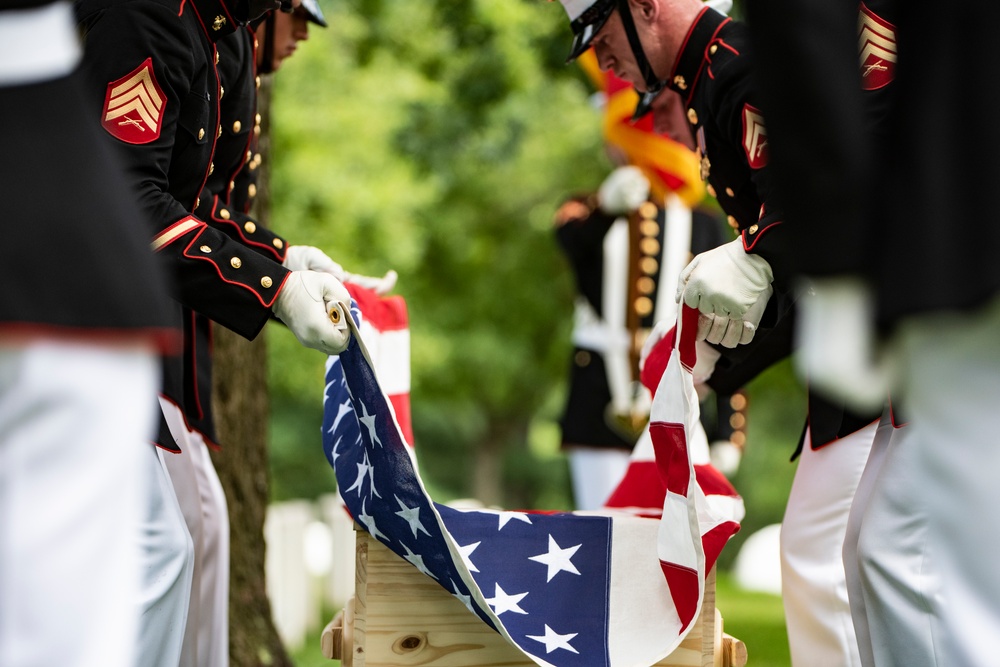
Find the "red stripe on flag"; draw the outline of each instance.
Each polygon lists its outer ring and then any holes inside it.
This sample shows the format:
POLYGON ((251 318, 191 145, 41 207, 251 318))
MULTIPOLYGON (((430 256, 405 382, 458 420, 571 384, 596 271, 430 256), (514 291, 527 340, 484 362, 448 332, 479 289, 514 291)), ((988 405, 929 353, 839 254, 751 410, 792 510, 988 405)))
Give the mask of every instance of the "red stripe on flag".
POLYGON ((633 461, 629 465, 622 480, 605 503, 605 507, 622 508, 647 508, 653 510, 658 514, 662 512, 666 488, 657 468, 655 461, 633 461))
POLYGON ((661 568, 667 582, 674 605, 682 625, 681 632, 685 631, 698 613, 701 582, 697 570, 666 562, 660 561, 661 568))
POLYGON ((641 382, 654 396, 669 361, 674 345, 676 327, 674 327, 659 341, 653 346, 644 362, 640 375, 641 382))
POLYGON ((687 498, 691 472, 685 433, 684 424, 657 422, 650 424, 649 430, 654 449, 657 466, 667 490, 687 498))
POLYGON ((692 370, 697 360, 696 345, 696 335, 698 324, 699 314, 698 310, 685 305, 682 309, 682 335, 683 339, 679 343, 679 348, 681 365, 688 371, 692 370))
POLYGON ((347 282, 345 286, 358 304, 359 308, 364 315, 364 319, 372 324, 377 330, 382 331, 404 330, 408 328, 408 317, 405 300, 400 295, 380 296, 372 290, 347 282))
POLYGON ((702 535, 702 542, 706 559, 705 570, 706 576, 710 572, 716 561, 718 556, 725 545, 732 536, 740 530, 740 523, 732 521, 726 521, 714 527, 702 535))
POLYGON ((739 494, 726 477, 716 468, 712 465, 707 464, 703 465, 694 465, 696 481, 704 492, 706 496, 719 495, 733 497, 738 497, 739 494))

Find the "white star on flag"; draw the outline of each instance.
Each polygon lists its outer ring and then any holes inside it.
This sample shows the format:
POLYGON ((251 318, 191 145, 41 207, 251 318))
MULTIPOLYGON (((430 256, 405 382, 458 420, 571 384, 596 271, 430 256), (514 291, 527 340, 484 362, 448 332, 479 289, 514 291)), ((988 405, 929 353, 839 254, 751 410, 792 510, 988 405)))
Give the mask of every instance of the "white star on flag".
POLYGON ((363 500, 361 511, 358 515, 358 519, 367 529, 372 536, 378 538, 380 537, 384 540, 390 539, 385 534, 378 530, 373 516, 366 513, 365 503, 363 500))
POLYGON ((375 416, 368 413, 367 407, 364 403, 359 401, 361 403, 362 411, 362 416, 358 417, 359 422, 365 425, 368 430, 372 443, 381 446, 383 446, 377 435, 375 428, 375 416))
POLYGON ((525 635, 529 638, 540 642, 545 645, 547 654, 557 649, 564 649, 578 654, 578 651, 569 644, 570 640, 577 636, 578 633, 573 633, 561 635, 553 631, 546 623, 544 636, 539 636, 525 635))
POLYGON ((470 572, 480 572, 471 561, 471 553, 481 544, 481 540, 464 546, 458 545, 458 550, 463 560, 467 566, 470 572))
POLYGON ((452 595, 457 599, 471 611, 475 612, 471 602, 471 596, 462 594, 452 579, 451 583, 452 587, 452 595))
POLYGON ((580 571, 571 563, 571 558, 582 545, 580 544, 564 549, 559 547, 551 533, 548 537, 548 551, 547 553, 529 557, 530 560, 544 564, 548 566, 547 577, 547 582, 551 581, 555 575, 563 570, 580 576, 580 571))
MULTIPOLYGON (((357 477, 353 485, 346 490, 347 493, 357 488, 358 496, 360 497, 364 480, 372 469, 366 452, 363 461, 356 464, 358 470, 357 477)), ((374 491, 374 486, 372 483, 372 488, 374 491)))
POLYGON ((404 558, 416 567, 419 571, 436 580, 437 579, 432 572, 429 571, 425 565, 422 556, 413 552, 408 546, 401 542, 400 544, 406 552, 404 558))
POLYGON ((495 586, 495 592, 494 597, 485 599, 487 603, 494 608, 494 612, 498 616, 505 612, 510 611, 520 614, 528 614, 517 604, 529 594, 527 592, 519 594, 510 595, 505 592, 498 583, 495 586))
POLYGON ((422 524, 419 518, 420 506, 407 507, 398 496, 394 496, 401 509, 401 510, 394 513, 404 519, 409 525, 413 533, 414 538, 418 537, 416 532, 421 531, 429 536, 430 534, 422 524))
POLYGON ((527 514, 518 512, 501 512, 498 514, 499 522, 498 531, 504 528, 505 525, 510 521, 515 519, 528 524, 532 523, 527 514))
POLYGON ((341 421, 345 415, 353 413, 353 408, 348 400, 339 404, 337 414, 334 419, 333 423, 327 433, 334 433, 340 425, 341 421))

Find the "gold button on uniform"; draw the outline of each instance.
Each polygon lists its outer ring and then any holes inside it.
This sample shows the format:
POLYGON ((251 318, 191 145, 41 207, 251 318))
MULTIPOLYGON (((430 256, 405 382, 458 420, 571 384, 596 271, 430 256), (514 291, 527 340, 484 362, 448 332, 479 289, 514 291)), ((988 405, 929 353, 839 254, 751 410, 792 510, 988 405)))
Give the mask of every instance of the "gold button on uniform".
POLYGON ((200 205, 200 197, 195 199, 197 200, 196 201, 194 207, 196 210, 200 205))
POLYGON ((262 118, 261 114, 257 113, 255 116, 255 122, 258 126, 261 122, 262 118))
POLYGON ((574 361, 576 365, 581 367, 585 367, 589 365, 591 361, 591 357, 590 353, 584 350, 578 350, 574 356, 574 361))
POLYGON ((263 276, 260 281, 263 288, 269 288, 272 286, 273 282, 271 278, 267 276, 263 276))
POLYGON ((257 193, 257 188, 255 184, 252 183, 248 185, 247 191, 249 196, 251 197, 255 197, 257 193))
POLYGON ((735 197, 734 192, 732 188, 728 187, 725 190, 726 194, 730 197, 735 197))
POLYGON ((637 281, 637 289, 642 294, 651 294, 655 288, 655 281, 651 278, 647 276, 642 276, 637 281))
POLYGON ((659 253, 660 249, 660 243, 654 238, 646 237, 641 240, 640 244, 640 248, 643 253, 647 255, 655 255, 659 253))
POLYGON ((711 184, 707 184, 706 187, 706 192, 713 197, 718 197, 714 188, 711 184))
POLYGON ((205 134, 205 130, 204 128, 200 128, 197 135, 198 140, 202 140, 204 138, 205 134))
POLYGON ((754 224, 749 227, 747 231, 751 234, 754 234, 758 232, 759 226, 756 224, 754 224))
POLYGON ((221 219, 226 220, 230 219, 230 214, 228 210, 225 208, 221 208, 223 209, 220 209, 218 214, 221 219))
POLYGON ((257 88, 259 88, 261 84, 261 80, 260 76, 256 76, 255 79, 255 84, 257 88))
POLYGON ((737 221, 734 216, 730 215, 728 216, 727 217, 727 221, 730 227, 734 229, 738 229, 739 225, 737 221))
POLYGON ((654 220, 643 220, 640 226, 640 232, 645 236, 656 237, 659 232, 659 224, 654 220))
POLYGON ((251 234, 255 233, 256 229, 256 224, 252 221, 247 221, 244 226, 246 232, 251 234))
POLYGON ((658 211, 656 205, 651 202, 645 202, 639 207, 638 211, 641 217, 648 219, 656 219, 658 211))
POLYGON ((217 50, 215 54, 215 60, 214 58, 215 64, 217 64, 219 63, 220 56, 217 50))
POLYGON ((214 162, 210 163, 209 171, 208 172, 210 176, 214 171, 214 162))
POLYGON ((221 137, 222 133, 222 128, 220 124, 217 129, 217 137, 221 137))
POLYGON ((219 96, 220 100, 224 97, 225 91, 224 87, 222 86, 220 86, 220 92, 219 96))
POLYGON ((709 52, 712 56, 713 55, 717 52, 718 48, 718 45, 714 44, 710 46, 709 52))
POLYGON ((231 192, 235 187, 235 183, 234 181, 230 181, 228 188, 231 192))
POLYGON ((659 270, 658 262, 654 257, 645 257, 640 260, 640 268, 642 272, 648 275, 653 275, 659 270))
POLYGON ((235 269, 239 269, 242 265, 242 263, 241 259, 237 257, 233 257, 230 262, 231 266, 235 269))
POLYGON ((635 312, 641 316, 645 316, 651 313, 653 308, 652 300, 649 297, 643 296, 635 300, 634 306, 635 312))
POLYGON ((687 117, 689 121, 692 125, 696 125, 698 122, 698 117, 697 113, 694 108, 689 108, 687 111, 687 117))
POLYGON ((282 240, 278 238, 273 239, 273 244, 277 249, 282 249, 284 244, 282 240))
POLYGON ((235 120, 232 127, 234 133, 238 133, 240 130, 242 126, 241 122, 239 120, 235 120))
POLYGON ((248 161, 250 161, 252 157, 252 151, 250 150, 248 150, 246 154, 245 160, 248 161))
POLYGON ((207 254, 212 252, 212 250, 210 246, 206 245, 203 245, 199 247, 202 252, 207 254))

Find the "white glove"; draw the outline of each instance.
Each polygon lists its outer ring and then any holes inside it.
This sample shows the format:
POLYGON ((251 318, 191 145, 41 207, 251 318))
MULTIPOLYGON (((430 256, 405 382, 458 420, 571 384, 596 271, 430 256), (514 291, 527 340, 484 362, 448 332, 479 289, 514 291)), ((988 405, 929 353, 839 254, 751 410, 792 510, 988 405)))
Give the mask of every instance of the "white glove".
POLYGON ((841 278, 815 282, 805 286, 797 303, 799 310, 797 322, 795 363, 802 377, 812 386, 858 410, 867 411, 879 408, 886 400, 894 370, 889 359, 878 353, 873 323, 873 300, 869 289, 859 279, 841 278))
POLYGON ((742 319, 753 305, 758 302, 769 288, 773 278, 773 273, 767 261, 760 256, 745 252, 741 237, 698 255, 681 271, 676 296, 678 302, 682 299, 687 306, 698 308, 702 313, 719 315, 727 318, 742 319))
POLYGON ((290 245, 287 250, 285 259, 281 264, 290 271, 314 271, 327 273, 342 281, 344 280, 345 272, 342 266, 333 260, 325 253, 316 247, 303 245, 290 245))
POLYGON ((399 275, 393 270, 389 270, 381 277, 373 277, 350 273, 345 272, 343 281, 355 284, 361 287, 372 290, 379 295, 383 295, 392 290, 396 283, 399 275))
POLYGON ((638 167, 631 166, 626 166, 615 169, 605 178, 598 191, 598 200, 600 208, 606 213, 614 215, 626 214, 637 209, 648 200, 650 192, 650 182, 638 167))
POLYGON ((346 318, 351 316, 348 310, 351 298, 343 284, 331 275, 315 271, 293 271, 286 280, 273 307, 274 314, 284 322, 304 346, 321 351, 329 355, 338 354, 346 349, 350 339, 350 332, 346 318))
POLYGON ((714 314, 699 313, 697 341, 707 340, 709 343, 720 344, 724 347, 731 348, 751 342, 771 296, 773 289, 769 286, 743 316, 738 318, 726 317, 714 314))
POLYGON ((695 365, 692 371, 693 380, 695 385, 704 385, 712 377, 716 363, 721 357, 721 353, 703 341, 696 341, 696 353, 697 357, 695 365))
POLYGON ((292 271, 315 271, 328 273, 342 282, 350 282, 383 295, 392 290, 398 278, 398 274, 392 270, 387 271, 385 275, 378 277, 372 277, 348 272, 340 265, 319 249, 311 246, 299 245, 289 246, 283 266, 292 271))

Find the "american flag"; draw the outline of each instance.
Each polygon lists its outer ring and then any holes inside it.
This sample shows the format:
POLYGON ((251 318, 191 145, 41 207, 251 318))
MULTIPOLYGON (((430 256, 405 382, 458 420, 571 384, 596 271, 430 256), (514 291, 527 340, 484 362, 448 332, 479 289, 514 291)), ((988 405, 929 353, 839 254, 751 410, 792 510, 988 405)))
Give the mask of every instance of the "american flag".
MULTIPOLYGON (((702 541, 702 516, 707 510, 683 442, 691 422, 653 422, 653 443, 666 431, 668 444, 654 449, 671 457, 661 471, 668 476, 661 520, 610 510, 599 513, 547 513, 457 509, 433 502, 421 481, 414 452, 404 441, 394 409, 382 390, 357 328, 346 352, 327 360, 323 434, 325 452, 335 470, 340 494, 353 517, 375 538, 435 581, 538 665, 632 667, 651 665, 674 651, 692 625, 690 610, 700 609, 707 563, 717 556, 716 541, 702 541)), ((355 323, 363 319, 356 301, 351 310, 355 323)), ((729 525, 732 533, 738 528, 737 517, 729 525)))

